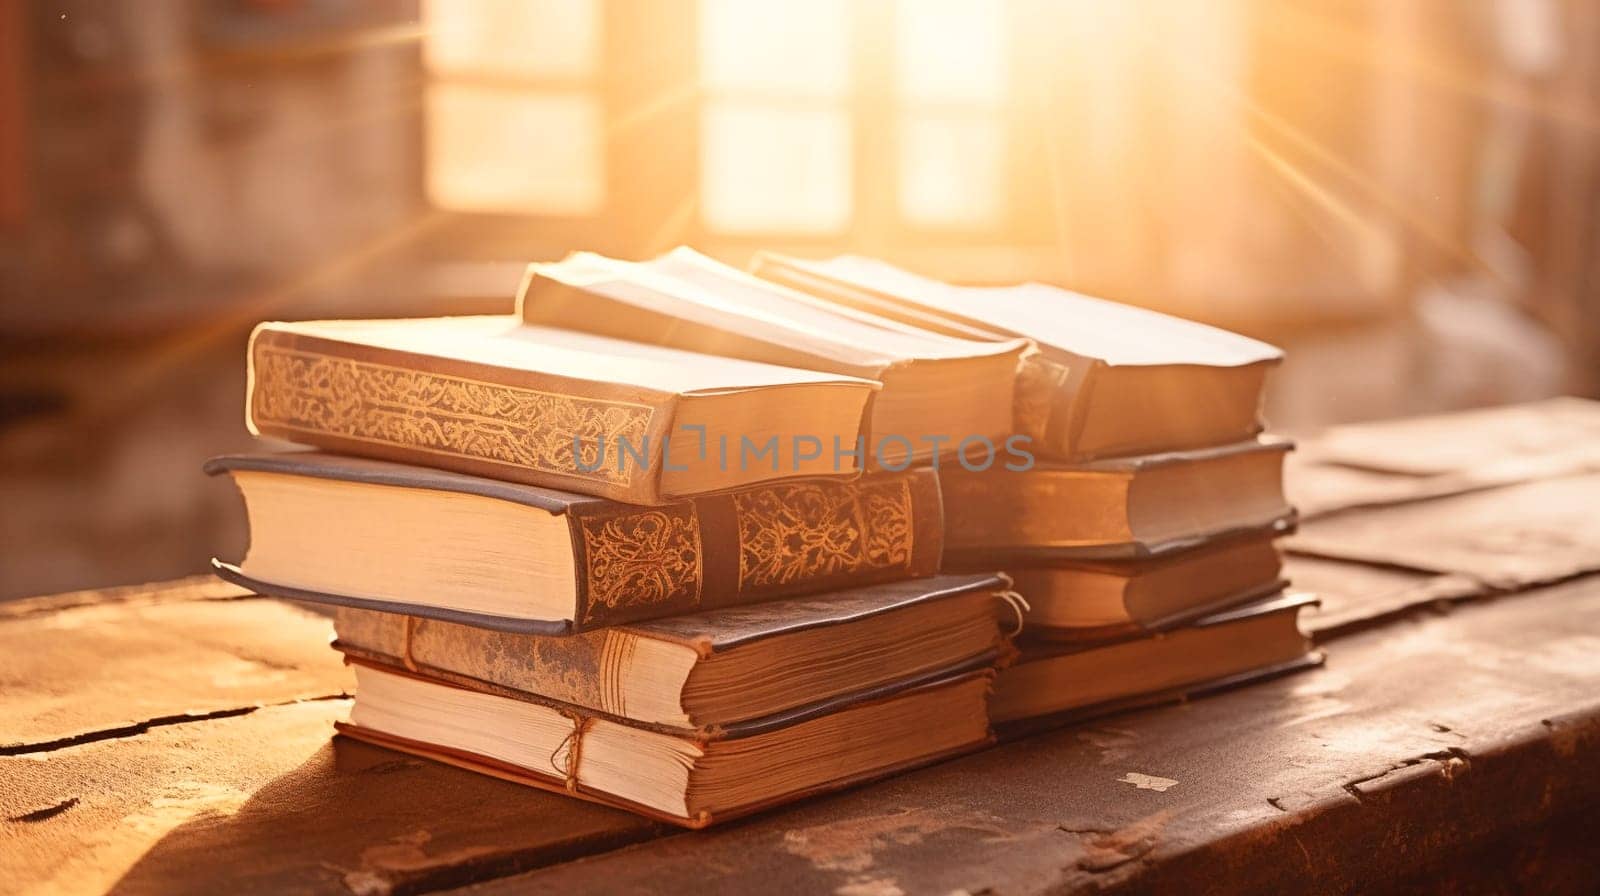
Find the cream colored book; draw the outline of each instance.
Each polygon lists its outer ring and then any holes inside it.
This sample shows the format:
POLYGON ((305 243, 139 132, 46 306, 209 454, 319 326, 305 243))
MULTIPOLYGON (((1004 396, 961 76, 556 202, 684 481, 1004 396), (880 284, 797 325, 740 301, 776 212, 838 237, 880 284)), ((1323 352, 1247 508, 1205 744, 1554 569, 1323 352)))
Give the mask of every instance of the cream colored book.
POLYGON ((865 426, 867 463, 894 467, 956 452, 963 440, 973 438, 1000 444, 1012 432, 1015 377, 1026 340, 971 340, 930 333, 894 320, 839 306, 754 276, 682 247, 646 263, 632 263, 580 252, 559 263, 530 265, 519 296, 519 311, 528 323, 587 331, 613 337, 734 358, 820 370, 882 382, 865 426))
POLYGON ((699 354, 569 331, 524 325, 515 315, 400 320, 263 323, 250 340, 247 424, 252 432, 341 452, 440 468, 645 504, 787 478, 856 476, 862 467, 855 457, 810 449, 811 445, 855 444, 875 382, 866 379, 699 354))
POLYGON ((1259 414, 1267 372, 1283 359, 1280 349, 1248 337, 1187 320, 1038 283, 999 287, 961 287, 926 278, 875 259, 851 256, 814 260, 761 252, 752 265, 759 276, 859 310, 891 318, 938 333, 972 339, 1009 340, 1024 336, 1036 345, 1017 377, 1016 430, 1033 438, 1035 453, 1067 461, 1188 449, 1240 441, 1262 431, 1259 414))

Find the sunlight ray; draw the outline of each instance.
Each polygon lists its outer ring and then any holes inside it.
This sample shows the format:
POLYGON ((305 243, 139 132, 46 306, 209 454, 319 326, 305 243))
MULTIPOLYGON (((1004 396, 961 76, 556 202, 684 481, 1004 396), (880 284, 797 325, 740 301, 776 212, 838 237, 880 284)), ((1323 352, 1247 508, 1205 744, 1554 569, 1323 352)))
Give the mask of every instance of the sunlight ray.
POLYGON ((1471 99, 1523 109, 1546 119, 1586 130, 1600 130, 1600 110, 1552 99, 1537 89, 1503 77, 1486 76, 1483 70, 1467 69, 1434 53, 1376 38, 1359 30, 1305 10, 1283 5, 1267 4, 1269 15, 1262 20, 1264 24, 1279 26, 1275 30, 1311 51, 1333 56, 1345 61, 1391 73, 1408 75, 1432 86, 1471 99))
MULTIPOLYGON (((129 366, 115 384, 110 383, 69 415, 62 423, 81 423, 121 411, 123 404, 159 384, 165 376, 182 367, 189 360, 259 321, 272 319, 281 308, 309 292, 335 284, 437 230, 444 223, 456 217, 451 213, 433 210, 418 215, 326 261, 315 265, 258 292, 218 299, 223 310, 165 340, 137 363, 129 366)), ((70 436, 73 427, 65 424, 55 431, 70 436)))

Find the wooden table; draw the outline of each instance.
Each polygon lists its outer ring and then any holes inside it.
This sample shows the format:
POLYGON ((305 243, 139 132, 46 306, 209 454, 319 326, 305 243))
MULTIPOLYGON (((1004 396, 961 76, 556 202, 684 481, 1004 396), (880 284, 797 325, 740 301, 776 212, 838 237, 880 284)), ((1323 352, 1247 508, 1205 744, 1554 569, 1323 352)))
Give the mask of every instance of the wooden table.
MULTIPOLYGON (((0 603, 0 893, 436 892, 460 887, 482 894, 611 892, 1052 893, 1087 891, 1275 892, 1600 891, 1600 774, 1600 575, 1600 537, 1568 505, 1600 508, 1593 458, 1501 447, 1491 475, 1433 470, 1396 475, 1331 463, 1314 442, 1297 462, 1297 484, 1342 477, 1363 507, 1340 509, 1337 489, 1324 488, 1294 545, 1293 575, 1325 594, 1324 612, 1306 620, 1329 655, 1325 668, 1199 699, 1100 719, 1005 744, 977 755, 701 833, 681 833, 622 813, 332 737, 331 722, 347 710, 350 677, 331 650, 325 617, 204 579, 0 603), (1161 789, 1125 783, 1129 771, 1178 782, 1161 789), (1522 452, 1521 475, 1507 475, 1505 457, 1522 452), (1555 480, 1566 501, 1536 490, 1555 480)), ((1492 440, 1494 421, 1446 421, 1492 440)))

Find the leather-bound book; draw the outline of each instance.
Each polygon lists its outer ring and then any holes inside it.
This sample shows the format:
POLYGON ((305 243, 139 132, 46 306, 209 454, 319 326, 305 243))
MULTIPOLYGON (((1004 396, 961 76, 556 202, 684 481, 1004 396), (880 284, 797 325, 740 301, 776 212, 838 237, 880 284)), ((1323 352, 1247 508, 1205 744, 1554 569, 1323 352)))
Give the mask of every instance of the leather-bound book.
POLYGON ((1266 437, 1229 446, 1149 456, 1102 460, 1073 465, 1042 462, 1019 472, 999 466, 974 472, 957 463, 943 462, 939 469, 946 520, 946 558, 954 568, 1019 565, 1042 559, 1127 559, 1155 556, 1194 547, 1226 537, 1259 530, 1286 531, 1294 524, 1294 509, 1283 496, 1282 467, 1290 442, 1266 437))
POLYGON ((860 472, 860 458, 830 450, 834 444, 854 447, 875 382, 858 378, 698 354, 573 332, 526 326, 511 315, 378 321, 329 321, 260 324, 250 338, 247 422, 251 432, 333 450, 648 504, 772 480, 818 476, 848 478, 860 472))
POLYGON ((1086 641, 1120 638, 1136 633, 1165 631, 1212 613, 1264 598, 1287 585, 1282 573, 1282 558, 1268 529, 1157 557, 1121 561, 1061 560, 1009 565, 1007 569, 1026 604, 1026 634, 1033 639, 1086 641))
POLYGON ((1010 654, 1006 638, 1019 624, 1012 605, 1000 597, 1009 586, 1003 576, 936 576, 623 625, 569 637, 518 634, 342 606, 336 616, 337 648, 355 659, 405 668, 445 682, 695 736, 705 736, 802 711, 815 714, 917 681, 990 666, 1010 654))
POLYGON ((561 634, 817 591, 912 578, 937 572, 942 554, 942 513, 937 481, 931 469, 876 473, 846 481, 825 479, 777 482, 655 506, 632 505, 579 494, 402 464, 307 451, 221 457, 208 462, 206 472, 230 475, 244 497, 251 533, 249 549, 237 568, 219 563, 219 573, 252 589, 297 598, 423 615, 505 630, 561 634))
POLYGON ((1016 431, 1032 437, 1037 454, 1067 460, 1153 453, 1223 444, 1249 438, 1261 430, 1259 412, 1266 374, 1283 357, 1279 348, 1202 324, 1037 283, 1005 287, 957 287, 917 275, 873 259, 851 256, 814 261, 763 252, 754 261, 754 271, 760 276, 857 309, 960 338, 1031 339, 1038 350, 1026 358, 1016 384, 1016 431))
POLYGON ((1188 626, 1160 634, 1093 646, 1037 643, 1024 647, 1016 662, 999 673, 989 710, 996 725, 1035 719, 1067 721, 1105 711, 1163 701, 1244 682, 1315 664, 1321 659, 1297 623, 1301 609, 1317 602, 1309 594, 1287 594, 1200 619, 1188 626))
POLYGON ((759 278, 683 247, 646 263, 632 263, 579 252, 559 263, 530 265, 519 294, 519 310, 526 322, 759 362, 807 368, 880 381, 883 387, 874 397, 867 424, 865 462, 894 468, 955 452, 964 439, 984 439, 1000 444, 1012 431, 1014 382, 1026 340, 975 340, 945 336, 829 302, 759 278))
POLYGON ((707 733, 675 733, 589 715, 500 692, 465 688, 395 667, 355 663, 356 697, 348 722, 338 723, 339 731, 348 736, 521 783, 626 809, 693 829, 923 765, 992 743, 986 705, 994 671, 988 669, 907 683, 823 712, 803 711, 707 733))

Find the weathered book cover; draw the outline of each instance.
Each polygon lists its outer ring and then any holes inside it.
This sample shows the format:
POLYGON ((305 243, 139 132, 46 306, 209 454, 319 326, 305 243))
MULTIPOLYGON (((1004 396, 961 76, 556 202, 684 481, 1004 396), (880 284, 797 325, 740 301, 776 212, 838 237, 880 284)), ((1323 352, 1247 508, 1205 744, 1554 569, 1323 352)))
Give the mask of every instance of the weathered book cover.
MULTIPOLYGON (((1313 648, 1309 638, 1304 638, 1303 652, 1296 656, 1252 668, 1229 670, 1153 691, 1120 696, 1041 715, 997 723, 997 732, 1007 739, 1125 711, 1184 700, 1317 666, 1323 662, 1324 655, 1313 648)), ((1219 629, 1275 615, 1297 617, 1302 609, 1320 605, 1314 594, 1295 592, 1269 597, 1194 620, 1186 625, 1190 630, 1219 629)), ((1090 644, 1037 642, 1024 647, 1013 666, 1074 654, 1082 654, 1160 635, 1131 633, 1120 638, 1090 644)))
MULTIPOLYGON (((335 722, 336 729, 343 735, 518 783, 624 809, 694 830, 820 794, 836 791, 961 755, 991 744, 994 740, 988 729, 961 746, 931 752, 909 759, 770 796, 715 814, 703 811, 691 817, 675 815, 616 796, 582 783, 582 752, 571 743, 580 740, 592 720, 573 713, 573 735, 563 752, 569 763, 564 776, 551 770, 531 768, 448 746, 425 743, 348 722, 335 722)), ((831 712, 845 712, 899 701, 926 698, 958 700, 969 694, 981 700, 995 677, 993 668, 973 671, 954 671, 938 677, 900 684, 860 698, 850 705, 832 708, 831 712)), ((803 712, 784 719, 754 724, 741 729, 723 731, 712 737, 698 736, 683 739, 702 747, 709 744, 759 737, 786 727, 799 727, 821 720, 826 714, 803 712)), ((383 671, 448 684, 401 668, 373 665, 383 671)))
POLYGON ((1283 534, 1292 530, 1298 517, 1282 494, 1282 462, 1293 446, 1288 440, 1267 438, 1214 448, 1069 464, 1040 462, 1024 472, 1001 469, 969 471, 956 464, 942 464, 939 473, 947 521, 946 558, 953 567, 1060 560, 1118 560, 1150 558, 1253 533, 1283 534), (1156 504, 1178 510, 1189 522, 1182 534, 1144 537, 1134 530, 1137 508, 1156 504), (1140 497, 1141 482, 1162 476, 1167 493, 1158 501, 1140 497))
MULTIPOLYGON (((684 444, 668 458, 668 439, 679 434, 678 412, 685 398, 770 389, 779 402, 789 387, 820 384, 849 387, 838 394, 864 417, 875 383, 772 365, 728 361, 739 373, 692 383, 693 354, 657 348, 643 359, 606 353, 609 340, 519 327, 515 316, 397 321, 340 321, 259 324, 248 347, 247 426, 251 432, 326 449, 577 491, 631 503, 658 504, 672 499, 662 488, 663 471, 673 464, 706 463, 703 444, 697 460, 684 444), (623 443, 638 454, 632 463, 623 460, 623 443)), ((860 471, 849 467, 810 473, 848 478, 860 471)), ((771 479, 794 478, 787 466, 774 462, 771 479)), ((853 445, 859 426, 842 438, 853 445)))
POLYGON ((932 575, 939 569, 943 547, 943 511, 937 476, 929 469, 876 473, 850 481, 814 480, 785 481, 655 506, 640 506, 557 490, 402 464, 314 452, 221 456, 205 464, 209 474, 251 470, 400 487, 451 491, 511 502, 567 518, 576 562, 577 611, 570 624, 511 619, 299 591, 249 579, 228 568, 218 569, 224 576, 254 590, 291 597, 430 616, 505 630, 559 634, 762 601, 800 594, 932 575))
POLYGON ((993 288, 954 287, 872 259, 848 256, 816 261, 763 252, 755 257, 751 269, 760 276, 852 307, 941 333, 971 339, 1033 339, 1036 350, 1024 356, 1018 372, 1014 401, 1015 431, 1030 437, 1042 455, 1069 461, 1197 447, 1249 438, 1262 430, 1255 405, 1241 414, 1196 414, 1183 429, 1163 411, 1185 411, 1239 389, 1253 394, 1257 406, 1266 369, 1282 361, 1281 350, 1244 336, 1145 309, 1097 299, 1039 283, 993 288), (1093 417, 1130 403, 1143 413, 1122 414, 1136 422, 1137 431, 1114 434, 1093 417), (1114 376, 1125 381, 1119 386, 1104 386, 1114 376))
MULTIPOLYGON (((633 673, 639 639, 690 646, 703 660, 726 650, 810 629, 839 629, 870 618, 987 591, 997 593, 1008 587, 1008 580, 996 574, 933 576, 751 606, 730 608, 608 628, 567 637, 514 634, 453 623, 353 608, 340 608, 336 616, 337 648, 352 657, 391 666, 404 666, 427 676, 469 688, 512 692, 520 699, 571 705, 602 716, 635 722, 642 721, 628 710, 626 678, 633 673)), ((992 644, 967 660, 975 666, 991 666, 1008 648, 998 623, 992 644)), ((837 694, 820 701, 808 695, 807 702, 829 706, 859 701, 861 694, 837 694)), ((950 669, 922 668, 900 679, 950 673, 950 669)), ((729 728, 729 719, 715 722, 717 730, 729 728)))

